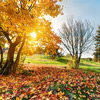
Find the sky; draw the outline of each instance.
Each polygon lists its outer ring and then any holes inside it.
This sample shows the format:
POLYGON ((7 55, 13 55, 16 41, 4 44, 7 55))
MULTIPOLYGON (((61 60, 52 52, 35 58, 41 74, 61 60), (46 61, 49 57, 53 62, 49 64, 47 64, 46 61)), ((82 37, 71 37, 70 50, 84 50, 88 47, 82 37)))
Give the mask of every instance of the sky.
MULTIPOLYGON (((53 26, 53 30, 57 33, 60 28, 62 24, 62 23, 66 22, 67 18, 71 16, 74 16, 75 19, 89 20, 90 21, 94 28, 94 34, 96 34, 96 29, 97 31, 99 24, 100 26, 100 0, 63 0, 63 2, 59 4, 64 5, 64 7, 63 11, 64 15, 59 15, 55 18, 52 20, 53 26)), ((90 49, 92 50, 89 50, 82 55, 82 57, 86 58, 89 57, 93 57, 93 52, 94 48, 90 49)))

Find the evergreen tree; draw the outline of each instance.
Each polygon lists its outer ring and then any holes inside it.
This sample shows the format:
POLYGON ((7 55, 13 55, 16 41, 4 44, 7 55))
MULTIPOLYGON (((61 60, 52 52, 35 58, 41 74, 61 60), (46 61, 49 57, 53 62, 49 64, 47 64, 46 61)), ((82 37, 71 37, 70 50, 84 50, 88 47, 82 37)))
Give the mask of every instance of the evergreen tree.
POLYGON ((97 30, 97 34, 95 38, 96 43, 95 44, 95 48, 94 57, 94 61, 97 61, 95 62, 100 61, 100 30, 100 26, 98 27, 99 29, 97 30))

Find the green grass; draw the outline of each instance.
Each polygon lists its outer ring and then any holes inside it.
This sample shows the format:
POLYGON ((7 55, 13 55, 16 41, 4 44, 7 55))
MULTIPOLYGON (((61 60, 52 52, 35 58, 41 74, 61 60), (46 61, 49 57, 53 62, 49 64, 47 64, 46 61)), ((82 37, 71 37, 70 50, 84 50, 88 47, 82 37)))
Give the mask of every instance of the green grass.
MULTIPOLYGON (((36 64, 41 64, 54 65, 64 67, 66 67, 64 66, 68 67, 68 62, 71 61, 71 57, 56 57, 56 59, 52 60, 49 55, 47 56, 46 56, 42 54, 35 54, 32 56, 27 56, 25 60, 25 63, 29 63, 28 62, 36 64)), ((85 59, 81 59, 80 66, 79 68, 86 70, 91 70, 96 72, 100 72, 100 63, 91 61, 85 59)), ((6 54, 4 54, 4 60, 6 58, 6 54)))
MULTIPOLYGON (((67 66, 68 68, 68 64, 69 60, 71 60, 70 56, 69 58, 65 57, 58 57, 55 59, 54 60, 50 59, 50 56, 41 55, 39 54, 35 54, 35 55, 27 57, 25 61, 25 63, 29 63, 28 62, 36 64, 43 64, 54 65, 64 67, 62 66, 67 66)), ((89 70, 97 72, 100 72, 100 63, 87 60, 81 59, 80 66, 79 68, 82 69, 89 71, 89 70)))
POLYGON ((25 61, 25 63, 29 63, 28 62, 36 64, 46 64, 60 66, 67 66, 68 61, 69 60, 64 57, 59 57, 61 58, 57 57, 57 58, 53 60, 49 57, 51 56, 39 55, 41 54, 35 54, 35 55, 27 57, 25 61))
POLYGON ((87 70, 91 70, 96 72, 100 72, 100 63, 99 62, 95 62, 87 60, 85 60, 81 59, 80 68, 87 70))

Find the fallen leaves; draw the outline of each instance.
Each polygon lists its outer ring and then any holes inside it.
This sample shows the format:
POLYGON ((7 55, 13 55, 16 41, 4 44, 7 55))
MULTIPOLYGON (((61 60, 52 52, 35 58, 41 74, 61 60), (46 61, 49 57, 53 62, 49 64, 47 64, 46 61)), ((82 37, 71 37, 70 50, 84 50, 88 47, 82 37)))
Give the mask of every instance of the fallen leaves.
POLYGON ((0 75, 0 100, 4 99, 5 100, 36 100, 59 100, 69 100, 69 98, 75 99, 78 100, 86 99, 89 100, 96 99, 100 99, 100 74, 97 74, 93 72, 84 72, 86 71, 71 69, 73 70, 67 70, 53 66, 35 65, 31 65, 30 67, 26 66, 23 71, 20 72, 22 73, 12 74, 14 75, 4 76, 0 75))

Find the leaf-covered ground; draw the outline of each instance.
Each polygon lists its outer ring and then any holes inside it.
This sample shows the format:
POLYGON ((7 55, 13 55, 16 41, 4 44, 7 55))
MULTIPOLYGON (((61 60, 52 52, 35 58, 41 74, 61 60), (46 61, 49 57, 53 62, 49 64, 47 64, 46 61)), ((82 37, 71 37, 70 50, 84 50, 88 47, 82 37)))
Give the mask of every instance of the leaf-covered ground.
POLYGON ((60 68, 55 66, 33 65, 26 65, 24 68, 24 70, 20 68, 17 70, 16 74, 5 76, 0 75, 0 100, 100 100, 100 74, 92 72, 88 72, 80 70, 60 68))

